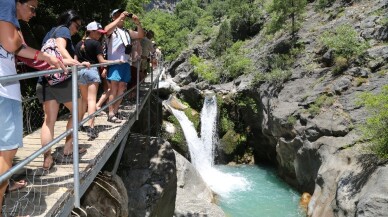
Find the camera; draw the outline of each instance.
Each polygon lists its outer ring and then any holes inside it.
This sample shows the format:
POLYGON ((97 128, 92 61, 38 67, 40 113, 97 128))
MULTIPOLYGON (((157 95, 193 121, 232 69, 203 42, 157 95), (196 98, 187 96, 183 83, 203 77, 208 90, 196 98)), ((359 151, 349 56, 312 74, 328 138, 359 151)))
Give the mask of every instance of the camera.
POLYGON ((130 53, 131 55, 132 46, 133 45, 129 44, 125 46, 125 54, 129 55, 130 53))
POLYGON ((132 13, 128 13, 130 14, 126 15, 127 17, 132 18, 133 14, 132 13))

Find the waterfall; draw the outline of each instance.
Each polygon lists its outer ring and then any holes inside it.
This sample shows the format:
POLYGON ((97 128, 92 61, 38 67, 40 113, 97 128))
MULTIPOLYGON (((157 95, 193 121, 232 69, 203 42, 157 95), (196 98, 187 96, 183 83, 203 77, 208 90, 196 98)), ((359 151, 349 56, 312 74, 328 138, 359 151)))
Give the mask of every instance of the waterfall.
POLYGON ((215 145, 217 141, 217 127, 217 105, 215 96, 206 96, 201 113, 201 137, 200 139, 192 122, 187 117, 184 112, 171 108, 173 114, 178 120, 183 130, 186 140, 188 144, 191 162, 201 175, 204 180, 213 191, 223 196, 227 196, 229 192, 236 190, 247 189, 248 185, 249 185, 246 179, 237 175, 239 174, 233 175, 224 173, 218 170, 214 166, 214 157, 215 145))

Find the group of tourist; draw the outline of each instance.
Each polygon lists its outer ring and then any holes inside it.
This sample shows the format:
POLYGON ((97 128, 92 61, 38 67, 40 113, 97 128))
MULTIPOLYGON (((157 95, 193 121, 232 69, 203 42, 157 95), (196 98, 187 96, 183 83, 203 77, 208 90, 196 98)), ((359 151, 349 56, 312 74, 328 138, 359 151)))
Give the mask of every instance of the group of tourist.
MULTIPOLYGON (((54 139, 54 128, 61 103, 72 113, 77 112, 81 120, 86 112, 92 114, 102 107, 104 101, 112 102, 129 88, 135 87, 137 78, 137 70, 141 71, 138 79, 143 80, 149 67, 156 68, 156 61, 152 59, 155 55, 161 55, 152 39, 155 33, 143 29, 138 17, 122 9, 113 10, 111 14, 112 21, 103 28, 100 23, 93 21, 86 26, 85 34, 81 41, 74 46, 72 38, 80 29, 82 25, 82 19, 73 9, 62 13, 58 18, 58 25, 52 28, 43 39, 42 45, 49 43, 55 43, 61 58, 30 48, 24 41, 18 20, 28 21, 37 14, 38 0, 1 0, 0 5, 0 28, 2 32, 0 36, 0 76, 16 75, 15 58, 22 58, 32 59, 34 63, 41 62, 47 63, 47 68, 62 68, 67 74, 66 66, 86 66, 78 71, 79 81, 79 110, 73 112, 72 97, 72 79, 66 79, 55 85, 49 82, 46 76, 40 77, 36 87, 36 96, 43 105, 44 115, 44 120, 41 130, 41 145, 45 146, 54 139), (131 20, 136 26, 135 30, 125 30, 124 25, 125 20, 131 20), (97 94, 100 83, 103 83, 104 92, 97 103, 97 94), (96 67, 90 66, 97 63, 117 63, 106 67, 96 67)), ((0 175, 11 168, 13 159, 19 147, 22 147, 23 129, 21 95, 19 81, 0 85, 0 119, 4 125, 0 132, 0 175)), ((73 151, 72 136, 68 135, 62 151, 56 158, 56 162, 71 162, 73 151)), ((118 112, 121 103, 121 99, 109 106, 107 121, 114 123, 120 123, 122 119, 118 112)), ((5 182, 0 184, 0 216, 3 197, 8 185, 8 190, 18 189, 26 185, 26 181, 20 181, 12 184, 5 182)), ((44 153, 43 169, 48 170, 53 166, 54 162, 51 150, 44 153)), ((89 122, 89 127, 85 128, 89 137, 93 139, 97 137, 99 133, 95 130, 94 117, 89 122)), ((72 128, 72 119, 70 118, 67 124, 67 129, 72 128)), ((87 149, 79 148, 79 154, 85 153, 87 149)))

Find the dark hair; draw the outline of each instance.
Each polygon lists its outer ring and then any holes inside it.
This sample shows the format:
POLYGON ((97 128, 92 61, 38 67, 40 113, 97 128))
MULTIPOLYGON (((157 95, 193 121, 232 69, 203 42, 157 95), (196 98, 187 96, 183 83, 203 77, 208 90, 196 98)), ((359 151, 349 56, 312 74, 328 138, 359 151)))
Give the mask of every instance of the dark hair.
POLYGON ((30 0, 15 0, 15 3, 19 2, 19 3, 23 4, 29 1, 32 1, 30 0))
POLYGON ((69 27, 73 21, 82 20, 80 16, 73 10, 69 10, 64 12, 58 17, 58 25, 63 25, 67 27, 69 27))

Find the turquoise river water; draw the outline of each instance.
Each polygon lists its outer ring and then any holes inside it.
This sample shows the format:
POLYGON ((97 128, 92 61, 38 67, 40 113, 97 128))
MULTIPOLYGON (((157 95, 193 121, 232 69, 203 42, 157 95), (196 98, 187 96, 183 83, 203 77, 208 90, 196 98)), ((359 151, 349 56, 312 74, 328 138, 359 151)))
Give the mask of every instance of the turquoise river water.
POLYGON ((220 195, 219 200, 219 204, 228 217, 304 217, 305 215, 299 207, 300 194, 292 189, 277 176, 274 169, 268 167, 254 166, 216 166, 216 169, 229 175, 242 177, 246 179, 248 183, 244 188, 236 189, 226 194, 220 195))

